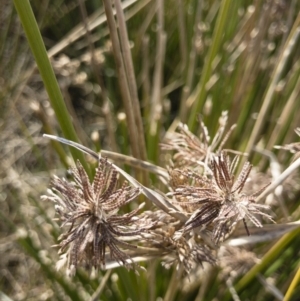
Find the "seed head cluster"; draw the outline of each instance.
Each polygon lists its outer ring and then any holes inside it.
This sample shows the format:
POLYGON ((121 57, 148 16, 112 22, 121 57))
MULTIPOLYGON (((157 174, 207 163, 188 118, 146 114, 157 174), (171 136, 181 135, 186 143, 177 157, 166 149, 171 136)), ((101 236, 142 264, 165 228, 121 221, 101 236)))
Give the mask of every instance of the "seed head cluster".
POLYGON ((67 272, 73 275, 78 267, 101 269, 106 268, 108 262, 135 268, 138 261, 160 258, 166 268, 176 264, 178 269, 188 274, 206 263, 215 265, 222 244, 230 235, 239 223, 243 222, 246 234, 251 235, 246 222, 250 222, 257 227, 262 227, 261 217, 273 221, 272 216, 265 212, 270 209, 268 205, 257 203, 257 198, 268 185, 253 191, 244 189, 251 173, 252 166, 248 161, 243 165, 240 172, 236 172, 240 157, 235 156, 231 159, 228 152, 223 149, 234 126, 225 134, 227 114, 223 113, 219 121, 220 127, 211 143, 206 126, 200 121, 201 134, 199 138, 188 130, 186 125, 179 124, 179 133, 175 133, 167 138, 162 145, 163 149, 172 153, 175 163, 168 168, 169 176, 168 193, 158 192, 145 187, 128 177, 117 167, 101 157, 92 182, 79 161, 71 170, 72 180, 67 180, 55 176, 51 182, 48 195, 42 198, 54 202, 56 211, 62 227, 65 231, 59 238, 58 246, 61 257, 57 267, 67 265, 67 272), (142 204, 130 211, 133 202, 142 191, 146 196, 153 195, 155 207, 142 211, 142 204), (134 188, 126 182, 119 186, 119 172, 138 188, 134 188))

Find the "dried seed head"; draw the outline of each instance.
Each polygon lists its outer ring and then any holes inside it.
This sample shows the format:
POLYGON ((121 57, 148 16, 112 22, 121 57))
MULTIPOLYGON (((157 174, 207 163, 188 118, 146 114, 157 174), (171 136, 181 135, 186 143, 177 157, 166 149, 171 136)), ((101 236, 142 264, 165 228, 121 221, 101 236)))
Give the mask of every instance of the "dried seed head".
POLYGON ((222 242, 231 232, 238 221, 243 220, 247 232, 249 235, 245 220, 246 218, 251 220, 257 227, 262 227, 261 223, 254 215, 264 216, 273 221, 270 215, 262 212, 261 209, 269 209, 269 206, 254 203, 258 195, 267 187, 264 187, 257 192, 247 196, 242 191, 252 167, 249 162, 245 163, 240 174, 235 181, 234 170, 237 163, 236 158, 231 162, 224 151, 219 156, 214 156, 211 162, 211 169, 213 173, 213 177, 209 179, 203 176, 195 177, 197 186, 186 186, 178 187, 172 194, 179 200, 178 204, 184 209, 189 205, 196 208, 187 221, 184 226, 184 233, 188 232, 200 226, 211 226, 213 230, 212 232, 214 243, 222 242))
POLYGON ((259 262, 259 260, 254 253, 242 248, 233 247, 229 246, 221 246, 218 253, 218 261, 221 268, 220 277, 223 279, 227 279, 229 276, 233 280, 238 277, 243 275, 255 264, 259 262))
POLYGON ((202 266, 203 262, 214 264, 215 260, 213 252, 209 247, 205 245, 203 241, 196 240, 192 237, 186 238, 176 231, 180 228, 181 224, 178 220, 165 212, 161 210, 157 210, 153 211, 144 211, 139 217, 139 223, 152 225, 151 229, 142 236, 142 245, 156 251, 148 255, 157 256, 164 259, 162 264, 167 268, 174 264, 178 267, 176 268, 182 267, 185 272, 189 273, 200 265, 202 266))
POLYGON ((174 264, 176 265, 178 270, 181 266, 187 274, 199 267, 199 265, 203 267, 203 263, 207 262, 214 265, 216 261, 212 250, 202 242, 195 242, 193 238, 187 240, 183 235, 175 239, 176 233, 173 237, 169 236, 165 236, 165 241, 166 249, 168 252, 166 258, 162 264, 167 268, 174 264))
POLYGON ((223 112, 219 120, 219 128, 213 140, 211 140, 206 127, 201 119, 199 121, 201 132, 199 137, 195 136, 192 132, 190 132, 186 124, 179 123, 178 128, 178 132, 170 133, 167 136, 164 143, 161 144, 161 148, 164 150, 174 151, 173 159, 176 167, 182 167, 199 168, 201 165, 205 171, 208 160, 213 153, 218 153, 224 146, 235 126, 232 126, 225 135, 225 132, 228 116, 227 112, 223 112))
POLYGON ((63 226, 69 226, 69 228, 60 238, 59 253, 64 253, 61 258, 58 267, 67 262, 68 268, 68 273, 74 274, 78 265, 89 267, 103 268, 108 254, 120 264, 130 267, 131 263, 130 258, 123 250, 135 248, 135 247, 124 241, 123 237, 137 235, 144 230, 135 226, 133 218, 139 209, 134 210, 129 213, 121 215, 116 214, 123 205, 127 204, 137 197, 139 193, 139 189, 133 188, 124 183, 122 187, 117 190, 117 172, 111 164, 104 159, 100 159, 98 167, 92 183, 90 183, 88 176, 80 162, 71 170, 75 181, 69 181, 55 177, 51 183, 51 196, 43 196, 43 198, 55 202, 55 207, 63 226))

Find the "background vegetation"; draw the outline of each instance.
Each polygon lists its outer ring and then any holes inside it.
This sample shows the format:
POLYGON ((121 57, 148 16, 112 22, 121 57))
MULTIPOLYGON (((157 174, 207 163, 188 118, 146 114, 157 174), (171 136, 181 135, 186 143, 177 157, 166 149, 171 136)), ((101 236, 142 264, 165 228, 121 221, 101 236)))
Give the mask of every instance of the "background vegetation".
MULTIPOLYGON (((104 271, 92 279, 81 269, 72 280, 54 269, 58 256, 55 247, 60 231, 55 221, 53 205, 40 201, 40 196, 46 192, 52 174, 63 176, 74 158, 80 158, 92 175, 94 163, 80 153, 43 138, 43 133, 53 134, 77 141, 94 150, 109 150, 161 165, 163 160, 159 146, 168 132, 173 131, 179 121, 186 123, 195 134, 198 129, 197 115, 201 115, 212 137, 217 130, 221 111, 229 111, 228 125, 237 124, 226 146, 237 151, 249 153, 249 160, 263 173, 275 180, 296 158, 289 152, 273 147, 300 141, 294 130, 299 127, 300 91, 300 3, 296 0, 257 1, 211 0, 201 1, 165 0, 123 0, 117 19, 120 25, 117 37, 125 50, 123 56, 111 39, 112 23, 107 22, 103 4, 111 1, 77 0, 31 1, 31 5, 51 63, 48 62, 26 0, 4 0, 0 12, 0 123, 1 139, 0 162, 1 166, 0 215, 0 299, 7 300, 103 300, 231 300, 230 283, 223 278, 220 266, 201 269, 188 278, 177 281, 175 270, 163 268, 159 260, 144 264, 147 270, 138 276, 124 268, 104 271), (122 16, 126 21, 128 38, 124 29, 122 16), (126 47, 126 40, 129 44, 132 60, 126 47), (125 69, 120 68, 120 58, 125 64, 125 69), (134 121, 135 127, 129 124, 134 121)), ((251 266, 245 265, 244 276, 238 276, 233 284, 241 300, 299 300, 299 228, 279 238, 263 243, 251 245, 250 249, 262 260, 251 266)), ((299 220, 299 169, 286 180, 281 193, 276 195, 272 207, 280 224, 299 220)), ((139 173, 117 161, 128 172, 133 172, 140 181, 153 187, 157 180, 139 173)), ((298 144, 288 147, 296 152, 298 144)))

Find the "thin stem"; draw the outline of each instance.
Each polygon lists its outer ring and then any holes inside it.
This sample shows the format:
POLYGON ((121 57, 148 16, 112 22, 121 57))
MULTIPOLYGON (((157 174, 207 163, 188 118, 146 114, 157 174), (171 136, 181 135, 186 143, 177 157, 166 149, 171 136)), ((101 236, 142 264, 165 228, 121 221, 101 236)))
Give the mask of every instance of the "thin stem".
POLYGON ((178 289, 179 281, 178 281, 180 278, 184 268, 180 267, 179 270, 173 269, 173 271, 168 287, 168 289, 165 296, 163 300, 166 301, 170 301, 174 300, 174 298, 178 289))
MULTIPOLYGON (((298 37, 300 32, 300 28, 298 27, 300 23, 300 13, 299 13, 289 37, 281 54, 279 58, 278 63, 271 78, 271 82, 264 98, 263 103, 257 118, 256 122, 252 131, 246 147, 245 152, 250 154, 256 141, 261 129, 266 116, 266 114, 271 103, 272 98, 277 84, 280 79, 283 70, 289 56, 293 48, 296 44, 296 41, 298 37)), ((243 165, 243 162, 240 164, 243 165)))
POLYGON ((300 165, 300 158, 299 158, 291 164, 280 176, 276 178, 274 182, 272 182, 270 186, 267 187, 265 191, 261 194, 259 196, 256 200, 256 202, 258 202, 262 199, 264 198, 274 190, 288 178, 292 173, 296 171, 297 167, 298 169, 300 165))
POLYGON ((125 71, 124 63, 122 57, 120 44, 112 7, 110 0, 103 0, 104 5, 107 18, 107 21, 110 32, 113 50, 113 54, 114 54, 119 84, 120 88, 127 119, 129 132, 129 139, 130 139, 133 156, 140 159, 141 158, 139 146, 139 141, 136 132, 137 128, 135 122, 133 104, 131 100, 130 93, 126 76, 125 71))
POLYGON ((202 5, 203 1, 199 1, 197 5, 197 7, 194 25, 194 31, 191 46, 191 50, 189 56, 189 60, 187 68, 186 82, 182 93, 180 109, 180 118, 181 122, 185 123, 186 122, 186 118, 188 107, 188 105, 187 100, 189 96, 192 89, 192 87, 197 59, 196 52, 196 43, 197 39, 200 34, 200 31, 198 26, 201 19, 202 7, 202 5))
POLYGON ((144 38, 143 36, 142 45, 142 54, 143 52, 142 59, 142 80, 141 78, 143 93, 143 101, 142 99, 143 114, 145 119, 148 120, 149 118, 150 101, 151 87, 149 74, 150 72, 149 51, 149 37, 147 34, 144 38))
POLYGON ((283 301, 287 301, 290 300, 297 286, 300 282, 300 266, 299 266, 295 276, 294 277, 284 297, 283 301))
POLYGON ((186 29, 185 16, 184 11, 185 13, 183 2, 182 4, 182 0, 177 0, 178 18, 178 22, 179 40, 181 56, 180 68, 181 72, 184 70, 187 62, 187 55, 188 51, 187 48, 188 42, 187 44, 186 29))
POLYGON ((117 152, 119 149, 114 135, 115 123, 114 117, 111 111, 109 99, 108 99, 106 90, 101 74, 100 66, 98 66, 95 56, 95 49, 94 45, 92 41, 90 30, 88 26, 88 19, 85 5, 83 0, 79 0, 80 8, 81 10, 84 27, 86 31, 86 38, 88 43, 89 49, 91 56, 91 66, 95 77, 101 88, 102 95, 103 101, 104 99, 103 109, 102 109, 105 117, 109 141, 111 146, 112 150, 117 152))
POLYGON ((145 141, 144 129, 143 127, 139 101, 138 97, 136 80, 134 72, 133 62, 132 61, 132 57, 129 45, 129 41, 125 19, 123 10, 121 4, 120 0, 115 0, 115 5, 117 14, 117 18, 119 26, 119 33, 122 51, 125 68, 126 69, 127 81, 131 98, 134 114, 135 123, 137 127, 137 131, 136 134, 138 138, 140 150, 140 159, 146 160, 147 156, 145 141))
POLYGON ((94 301, 99 300, 99 297, 103 291, 112 272, 112 270, 108 270, 105 274, 101 281, 101 282, 96 290, 91 297, 89 301, 94 301))
POLYGON ((206 84, 210 78, 213 66, 213 63, 222 41, 222 36, 224 32, 225 25, 228 18, 229 9, 231 5, 231 0, 223 0, 221 5, 213 35, 212 42, 209 52, 206 59, 201 77, 200 82, 197 88, 196 97, 196 101, 193 106, 188 123, 189 128, 192 132, 196 130, 195 129, 197 124, 197 118, 196 118, 200 111, 204 103, 206 96, 206 87, 205 89, 206 84))
POLYGON ((295 104, 298 98, 300 91, 300 77, 299 77, 295 86, 295 88, 292 92, 285 105, 283 110, 278 118, 277 122, 266 147, 266 149, 271 150, 271 149, 277 141, 278 135, 282 130, 287 123, 291 116, 292 116, 293 110, 295 110, 295 104))
POLYGON ((162 112, 162 95, 163 67, 165 55, 166 39, 166 34, 164 31, 164 4, 162 0, 156 0, 157 8, 158 29, 157 34, 157 46, 156 53, 157 55, 155 63, 153 78, 153 92, 151 96, 151 105, 150 112, 148 142, 149 158, 154 161, 157 159, 157 155, 158 139, 160 131, 160 123, 162 112))
MULTIPOLYGON (((57 119, 64 134, 67 138, 74 141, 78 141, 78 138, 73 126, 72 122, 64 101, 48 56, 36 21, 32 9, 28 0, 14 0, 14 4, 20 18, 30 46, 42 78, 50 100, 51 105, 55 112, 57 119)), ((87 171, 89 171, 89 169, 82 153, 75 149, 70 149, 72 155, 75 161, 79 159, 87 171)))
MULTIPOLYGON (((49 57, 53 57, 54 56, 79 39, 86 34, 86 30, 82 23, 72 29, 65 37, 48 51, 49 57)), ((90 16, 88 22, 87 20, 88 26, 88 30, 92 31, 92 30, 101 25, 105 23, 107 19, 105 15, 104 16, 103 11, 101 8, 100 10, 95 12, 92 16, 90 16)), ((128 0, 123 2, 123 6, 122 4, 123 9, 127 8, 131 6, 138 1, 136 0, 128 0)), ((113 11, 113 15, 117 12, 113 11)))
POLYGON ((101 151, 101 156, 106 157, 110 159, 115 161, 119 161, 121 163, 126 164, 132 167, 150 172, 154 173, 159 176, 163 177, 164 179, 169 180, 169 174, 167 170, 159 166, 152 164, 149 162, 140 160, 132 157, 117 153, 104 150, 101 151))

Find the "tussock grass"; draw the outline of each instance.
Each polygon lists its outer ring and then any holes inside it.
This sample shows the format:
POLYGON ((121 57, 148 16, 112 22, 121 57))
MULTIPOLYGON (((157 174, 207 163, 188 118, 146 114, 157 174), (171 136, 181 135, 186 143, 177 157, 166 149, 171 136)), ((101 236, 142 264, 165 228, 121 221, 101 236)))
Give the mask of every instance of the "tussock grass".
MULTIPOLYGON (((299 137, 294 130, 299 127, 300 29, 299 1, 182 1, 116 0, 114 8, 111 1, 45 1, 13 0, 4 2, 0 12, 0 84, 1 176, 0 247, 2 258, 0 262, 0 295, 16 300, 154 300, 295 300, 299 294, 299 199, 300 195, 299 160, 299 137), (56 141, 43 138, 43 134, 60 136, 83 145, 109 159, 129 182, 142 190, 144 194, 134 205, 126 204, 124 211, 129 212, 136 208, 139 202, 146 202, 145 213, 157 207, 164 212, 169 211, 164 218, 184 224, 190 216, 181 205, 182 213, 168 192, 176 189, 175 168, 185 168, 172 157, 176 150, 162 151, 161 144, 178 137, 178 123, 187 124, 191 133, 198 137, 215 137, 220 128, 220 117, 224 111, 228 111, 228 119, 224 129, 225 133, 236 123, 223 148, 244 154, 236 167, 236 174, 247 160, 254 165, 255 178, 250 173, 251 183, 244 182, 246 192, 257 190, 271 181, 271 185, 255 200, 271 207, 271 216, 278 224, 272 225, 264 219, 265 228, 256 228, 248 221, 251 236, 247 236, 243 223, 221 244, 216 267, 205 263, 186 275, 182 266, 178 270, 171 264, 168 270, 160 263, 167 259, 152 249, 146 253, 145 249, 136 258, 146 270, 136 274, 111 262, 107 266, 108 271, 100 271, 91 276, 81 267, 73 278, 68 278, 64 272, 54 269, 58 259, 57 248, 52 248, 61 233, 52 204, 39 198, 46 193, 51 176, 68 177, 66 171, 78 158, 92 179, 97 162, 74 148, 68 148, 56 141), (232 261, 230 254, 235 254, 236 259, 232 261)), ((183 175, 197 179, 197 169, 192 172, 184 171, 183 175)), ((215 152, 208 143, 206 153, 215 152)))

